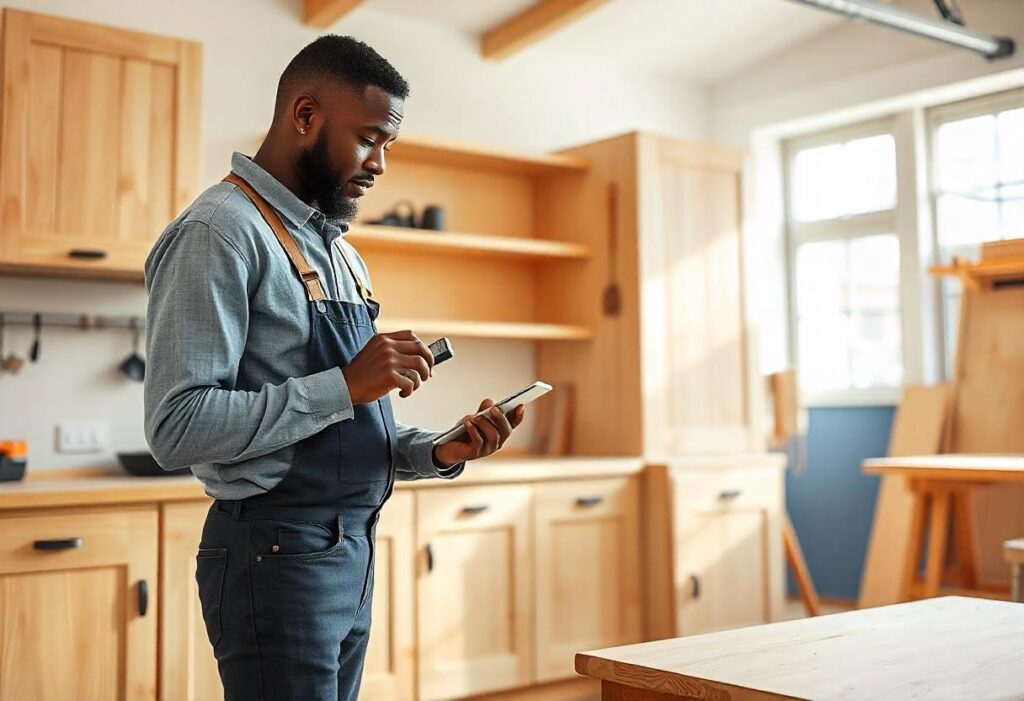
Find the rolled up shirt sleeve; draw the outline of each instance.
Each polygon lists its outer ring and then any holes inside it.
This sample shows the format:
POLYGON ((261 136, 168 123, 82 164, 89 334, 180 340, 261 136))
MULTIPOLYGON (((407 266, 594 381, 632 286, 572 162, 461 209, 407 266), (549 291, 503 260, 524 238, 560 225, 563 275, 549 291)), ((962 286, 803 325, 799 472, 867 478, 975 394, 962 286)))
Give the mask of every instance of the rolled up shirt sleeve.
POLYGON ((432 439, 444 432, 429 431, 397 423, 397 435, 396 476, 398 480, 408 481, 432 478, 453 479, 462 473, 465 467, 465 462, 461 462, 446 468, 438 465, 434 460, 432 439))
POLYGON ((242 253, 217 229, 202 221, 184 222, 179 229, 162 237, 146 262, 146 286, 149 293, 147 332, 147 372, 145 380, 145 435, 155 459, 165 470, 205 463, 231 464, 265 455, 317 433, 332 423, 353 418, 354 410, 340 367, 251 389, 236 387, 239 364, 247 338, 250 289, 256 282, 242 253))

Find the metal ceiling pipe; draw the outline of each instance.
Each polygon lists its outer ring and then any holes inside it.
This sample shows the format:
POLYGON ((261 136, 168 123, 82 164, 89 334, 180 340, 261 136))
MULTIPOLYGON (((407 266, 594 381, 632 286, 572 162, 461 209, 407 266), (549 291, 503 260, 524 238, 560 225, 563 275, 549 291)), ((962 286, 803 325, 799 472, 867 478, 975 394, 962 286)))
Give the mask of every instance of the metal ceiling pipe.
POLYGON ((1009 37, 995 36, 973 31, 953 22, 934 19, 920 15, 874 0, 789 0, 802 4, 822 9, 860 21, 869 22, 979 53, 987 59, 992 60, 1012 56, 1015 50, 1015 42, 1009 37))

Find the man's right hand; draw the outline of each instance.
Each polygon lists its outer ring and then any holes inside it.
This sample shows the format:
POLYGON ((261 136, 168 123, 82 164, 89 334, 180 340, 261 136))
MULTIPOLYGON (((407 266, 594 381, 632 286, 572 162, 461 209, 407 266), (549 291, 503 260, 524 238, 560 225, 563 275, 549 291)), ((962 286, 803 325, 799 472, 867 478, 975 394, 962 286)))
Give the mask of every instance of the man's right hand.
POLYGON ((395 388, 400 388, 400 397, 408 397, 425 381, 430 377, 434 359, 428 347, 411 331, 402 331, 375 335, 342 370, 353 404, 369 403, 377 400, 395 388))

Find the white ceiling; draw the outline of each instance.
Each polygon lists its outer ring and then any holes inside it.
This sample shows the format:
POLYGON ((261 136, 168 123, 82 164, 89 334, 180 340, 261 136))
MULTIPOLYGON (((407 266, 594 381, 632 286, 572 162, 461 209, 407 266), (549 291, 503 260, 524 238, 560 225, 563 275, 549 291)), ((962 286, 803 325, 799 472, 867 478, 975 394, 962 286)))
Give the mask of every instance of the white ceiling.
MULTIPOLYGON (((699 84, 709 84, 731 75, 813 34, 844 21, 836 16, 784 0, 612 0, 605 5, 542 41, 557 45, 558 50, 606 60, 611 59, 627 68, 685 78, 699 84)), ((534 0, 371 0, 367 6, 375 10, 413 17, 441 24, 476 36, 533 4, 534 0)))

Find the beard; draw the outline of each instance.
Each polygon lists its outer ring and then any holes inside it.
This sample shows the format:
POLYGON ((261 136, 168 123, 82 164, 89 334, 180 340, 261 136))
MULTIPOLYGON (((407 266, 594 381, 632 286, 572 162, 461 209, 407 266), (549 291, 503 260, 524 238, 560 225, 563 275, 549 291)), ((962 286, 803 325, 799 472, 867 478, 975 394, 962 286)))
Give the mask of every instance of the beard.
POLYGON ((323 125, 316 141, 312 148, 303 150, 298 160, 298 174, 305 192, 311 197, 313 206, 320 210, 331 223, 344 224, 353 220, 357 214, 358 206, 356 200, 344 196, 345 183, 341 183, 341 176, 337 169, 332 167, 329 156, 326 125, 323 125))

